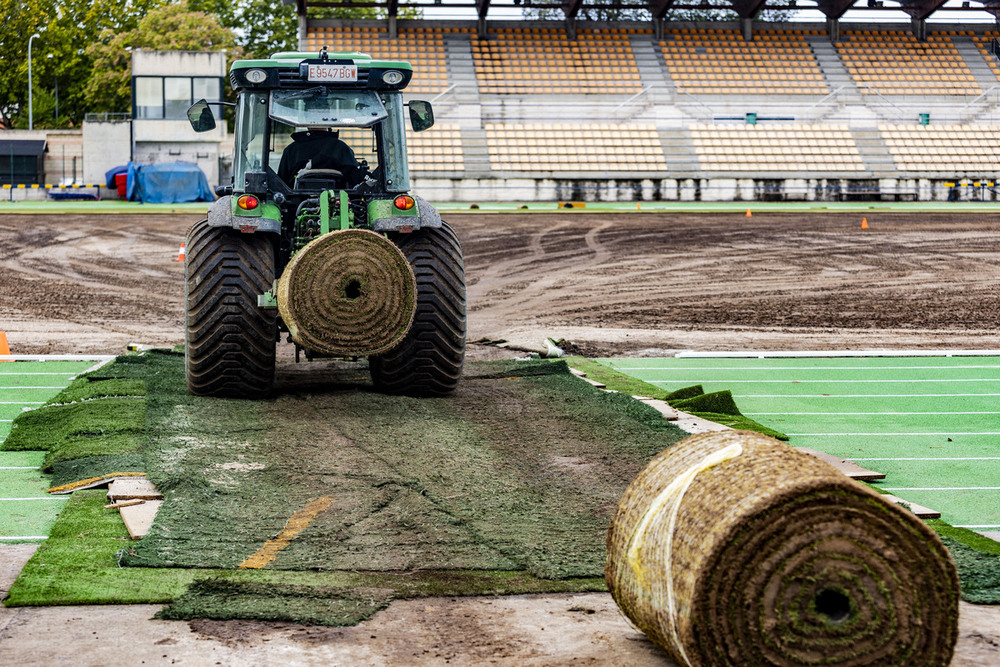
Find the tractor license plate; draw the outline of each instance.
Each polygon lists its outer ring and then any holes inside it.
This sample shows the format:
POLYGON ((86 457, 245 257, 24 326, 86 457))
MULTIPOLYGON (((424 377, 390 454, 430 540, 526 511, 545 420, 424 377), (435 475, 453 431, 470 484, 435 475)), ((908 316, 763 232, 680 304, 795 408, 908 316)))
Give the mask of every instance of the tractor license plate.
POLYGON ((321 82, 353 82, 357 81, 357 66, 353 64, 310 64, 308 67, 307 80, 321 82))

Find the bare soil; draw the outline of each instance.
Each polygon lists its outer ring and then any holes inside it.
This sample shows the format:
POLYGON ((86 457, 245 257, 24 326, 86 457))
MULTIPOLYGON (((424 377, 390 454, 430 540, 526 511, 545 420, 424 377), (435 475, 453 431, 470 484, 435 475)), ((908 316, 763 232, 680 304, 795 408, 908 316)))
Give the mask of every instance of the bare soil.
MULTIPOLYGON (((555 213, 517 215, 465 214, 448 216, 465 246, 469 309, 470 358, 510 355, 488 342, 506 340, 516 347, 540 348, 545 337, 565 338, 567 350, 593 356, 664 354, 674 350, 918 349, 996 349, 1000 276, 1000 212, 995 215, 870 213, 865 231, 857 213, 785 214, 609 214, 555 213)), ((335 630, 276 624, 149 621, 153 606, 0 610, 0 663, 49 664, 85 655, 94 663, 253 664, 280 660, 294 664, 671 664, 663 655, 621 618, 608 596, 598 594, 400 601, 356 628, 335 630)), ((121 353, 129 343, 175 345, 183 342, 183 263, 173 261, 195 215, 0 215, 0 324, 15 354, 121 353)), ((1000 608, 963 605, 956 666, 1000 664, 1000 608)), ((0 546, 0 595, 31 551, 26 547, 0 546)), ((281 370, 285 378, 309 375, 302 366, 281 370)), ((282 363, 291 364, 287 348, 282 363)))
MULTIPOLYGON (((462 239, 467 265, 470 341, 505 339, 516 345, 539 347, 546 336, 565 338, 572 349, 589 355, 658 354, 677 349, 997 348, 998 290, 1000 282, 1000 214, 914 214, 874 212, 866 217, 870 228, 862 231, 858 213, 760 214, 608 214, 555 212, 551 214, 453 214, 447 217, 462 239)), ((186 232, 198 214, 81 216, 0 215, 0 323, 15 353, 116 353, 132 342, 161 345, 183 342, 183 263, 173 261, 186 232)))

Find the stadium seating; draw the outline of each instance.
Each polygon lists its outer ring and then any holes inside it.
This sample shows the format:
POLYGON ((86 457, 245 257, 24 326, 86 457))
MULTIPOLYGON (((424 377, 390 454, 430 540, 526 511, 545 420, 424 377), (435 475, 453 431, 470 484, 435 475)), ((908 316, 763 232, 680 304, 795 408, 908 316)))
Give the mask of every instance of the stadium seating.
POLYGON ((570 173, 588 172, 597 173, 619 172, 636 173, 652 172, 665 173, 667 168, 657 130, 652 124, 627 123, 623 124, 598 123, 578 124, 524 124, 486 123, 485 128, 491 165, 494 170, 502 172, 536 172, 554 171, 570 173))
POLYGON ((977 95, 983 92, 948 35, 931 34, 926 42, 919 41, 909 32, 889 30, 866 30, 862 31, 845 31, 836 46, 838 53, 855 82, 863 88, 862 92, 889 95, 977 95))
POLYGON ((902 172, 925 172, 980 176, 996 174, 1000 163, 1000 125, 915 125, 881 124, 879 130, 898 170, 902 172))
POLYGON ((788 172, 795 174, 806 172, 856 172, 864 170, 864 165, 850 131, 846 126, 830 124, 788 125, 763 126, 740 124, 700 124, 690 126, 690 134, 701 169, 707 172, 788 172))
POLYGON ((561 29, 500 29, 489 39, 472 39, 471 47, 480 92, 498 94, 576 94, 627 95, 638 93, 642 89, 639 73, 628 37, 628 30, 582 30, 575 40, 570 40, 561 29))
POLYGON ((414 66, 414 77, 407 90, 413 93, 436 94, 449 87, 448 66, 445 49, 444 36, 455 29, 416 28, 401 33, 394 39, 390 39, 383 29, 372 27, 353 27, 349 26, 337 28, 310 25, 304 45, 307 50, 317 51, 326 45, 330 51, 357 51, 366 53, 376 58, 406 60, 414 66))
POLYGON ((755 34, 753 41, 747 42, 740 33, 734 30, 710 29, 681 29, 659 42, 665 64, 675 85, 680 91, 696 94, 744 94, 751 92, 758 94, 822 95, 829 92, 822 72, 802 31, 764 30, 755 34))
POLYGON ((976 45, 980 53, 990 69, 994 77, 1000 82, 1000 64, 998 64, 997 59, 990 51, 990 46, 993 39, 1000 38, 1000 33, 994 30, 985 32, 981 35, 973 35, 971 38, 976 45))
POLYGON ((454 124, 440 123, 421 133, 407 132, 407 143, 411 172, 461 172, 465 169, 460 127, 454 124))

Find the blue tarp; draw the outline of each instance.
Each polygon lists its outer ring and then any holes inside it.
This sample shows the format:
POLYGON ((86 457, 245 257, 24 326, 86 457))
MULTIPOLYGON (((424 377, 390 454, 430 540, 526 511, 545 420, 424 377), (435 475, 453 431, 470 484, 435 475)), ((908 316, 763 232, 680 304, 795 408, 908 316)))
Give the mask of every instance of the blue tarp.
POLYGON ((140 165, 130 161, 128 165, 127 196, 129 200, 150 203, 174 203, 204 201, 210 202, 215 200, 205 175, 198 166, 192 163, 181 162, 147 165, 140 165))
POLYGON ((108 170, 105 175, 106 182, 106 186, 112 189, 116 187, 115 178, 116 174, 122 174, 127 173, 128 167, 124 165, 121 165, 108 170))

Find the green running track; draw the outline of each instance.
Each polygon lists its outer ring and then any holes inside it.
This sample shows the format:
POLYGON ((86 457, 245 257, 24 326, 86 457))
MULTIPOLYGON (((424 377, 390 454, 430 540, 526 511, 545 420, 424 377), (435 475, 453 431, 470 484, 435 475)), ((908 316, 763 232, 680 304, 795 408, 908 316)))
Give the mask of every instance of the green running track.
POLYGON ((743 414, 789 435, 791 445, 811 448, 858 462, 864 467, 887 474, 876 486, 904 499, 940 511, 945 522, 994 535, 1000 530, 1000 352, 962 356, 951 356, 813 356, 772 356, 762 352, 759 357, 682 354, 674 358, 608 359, 598 360, 617 370, 669 391, 701 383, 706 392, 730 389, 743 414))
MULTIPOLYGON (((46 452, 0 452, 0 543, 35 542, 44 540, 68 496, 51 496, 45 493, 50 484, 39 469, 46 452)), ((0 361, 0 444, 10 432, 12 420, 26 408, 37 408, 63 390, 76 375, 94 366, 95 360, 75 361, 0 361)))

